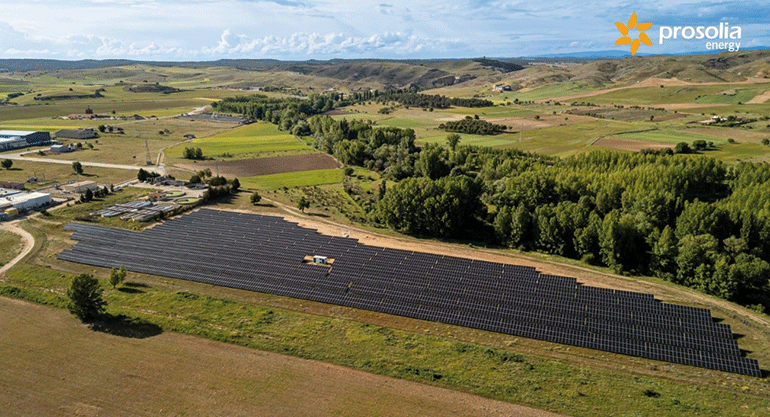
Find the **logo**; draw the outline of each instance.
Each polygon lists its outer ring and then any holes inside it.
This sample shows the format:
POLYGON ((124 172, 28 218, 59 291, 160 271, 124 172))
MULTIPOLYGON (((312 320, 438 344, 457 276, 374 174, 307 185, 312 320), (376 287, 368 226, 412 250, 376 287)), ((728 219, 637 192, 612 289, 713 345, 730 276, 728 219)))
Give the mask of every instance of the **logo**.
POLYGON ((661 26, 659 29, 659 44, 663 44, 665 40, 676 40, 680 37, 686 40, 700 40, 707 39, 704 46, 708 50, 718 50, 739 51, 741 46, 742 30, 742 26, 732 26, 727 22, 720 22, 718 26, 676 26, 672 27, 668 26, 661 26), (713 42, 711 40, 718 40, 713 42))
POLYGON ((615 41, 615 45, 630 45, 630 51, 632 55, 635 55, 641 43, 649 46, 653 45, 648 35, 644 32, 652 27, 653 22, 637 23, 637 16, 635 12, 633 12, 627 24, 627 25, 620 22, 615 23, 622 36, 615 41), (636 29, 638 32, 638 38, 632 39, 629 35, 631 29, 636 29))

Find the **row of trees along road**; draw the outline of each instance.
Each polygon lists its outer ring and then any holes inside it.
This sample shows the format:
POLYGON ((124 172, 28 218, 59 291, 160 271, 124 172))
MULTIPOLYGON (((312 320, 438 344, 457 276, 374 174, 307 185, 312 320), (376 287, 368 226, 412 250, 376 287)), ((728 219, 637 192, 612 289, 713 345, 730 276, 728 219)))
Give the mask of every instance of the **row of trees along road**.
POLYGON ((600 151, 564 159, 518 151, 459 145, 454 137, 454 151, 438 145, 416 146, 414 130, 378 126, 358 120, 348 121, 319 115, 301 119, 280 128, 294 129, 301 124, 301 134, 313 137, 316 148, 335 156, 342 163, 365 167, 381 173, 384 178, 398 182, 380 194, 377 204, 371 205, 370 219, 406 233, 473 240, 560 255, 611 268, 618 273, 653 275, 740 303, 769 306, 770 247, 770 165, 742 163, 732 168, 708 156, 600 151))

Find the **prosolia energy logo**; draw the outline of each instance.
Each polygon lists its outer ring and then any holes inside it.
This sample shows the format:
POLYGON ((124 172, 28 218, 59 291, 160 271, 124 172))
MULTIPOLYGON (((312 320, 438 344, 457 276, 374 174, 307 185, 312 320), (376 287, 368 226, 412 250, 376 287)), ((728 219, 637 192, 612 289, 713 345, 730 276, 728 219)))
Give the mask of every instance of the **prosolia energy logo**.
MULTIPOLYGON (((668 41, 683 39, 687 41, 705 41, 704 46, 705 50, 726 50, 731 52, 740 50, 742 34, 742 28, 738 26, 731 26, 726 22, 720 22, 718 26, 659 26, 658 44, 661 45, 668 41)), ((633 56, 642 44, 653 46, 652 42, 645 32, 653 26, 652 22, 640 23, 634 11, 626 24, 619 22, 615 23, 622 36, 615 41, 615 45, 630 45, 630 51, 633 56), (633 29, 639 32, 634 39, 630 36, 633 29)))

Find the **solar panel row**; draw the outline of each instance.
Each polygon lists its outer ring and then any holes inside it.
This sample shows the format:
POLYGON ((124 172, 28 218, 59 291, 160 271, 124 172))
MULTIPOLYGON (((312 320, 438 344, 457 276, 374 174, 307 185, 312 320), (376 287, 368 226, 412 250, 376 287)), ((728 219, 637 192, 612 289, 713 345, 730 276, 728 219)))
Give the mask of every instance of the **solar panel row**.
POLYGON ((103 267, 125 266, 129 270, 299 298, 435 321, 618 353, 756 376, 761 376, 757 361, 743 357, 729 327, 713 321, 709 310, 662 303, 649 294, 583 286, 576 279, 539 273, 533 268, 440 255, 362 245, 354 239, 324 235, 276 217, 203 209, 140 232, 134 232, 88 224, 72 223, 66 226, 78 244, 58 255, 60 259, 103 267), (324 255, 334 260, 331 266, 310 265, 302 261, 308 255, 324 255))

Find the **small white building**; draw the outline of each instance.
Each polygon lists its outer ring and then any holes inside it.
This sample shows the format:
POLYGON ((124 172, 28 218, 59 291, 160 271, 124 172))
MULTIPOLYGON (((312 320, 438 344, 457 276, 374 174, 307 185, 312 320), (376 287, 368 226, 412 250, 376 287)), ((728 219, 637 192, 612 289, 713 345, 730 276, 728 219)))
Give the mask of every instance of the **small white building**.
POLYGON ((56 153, 64 153, 71 152, 75 150, 75 148, 70 145, 57 144, 51 146, 50 151, 56 153))

